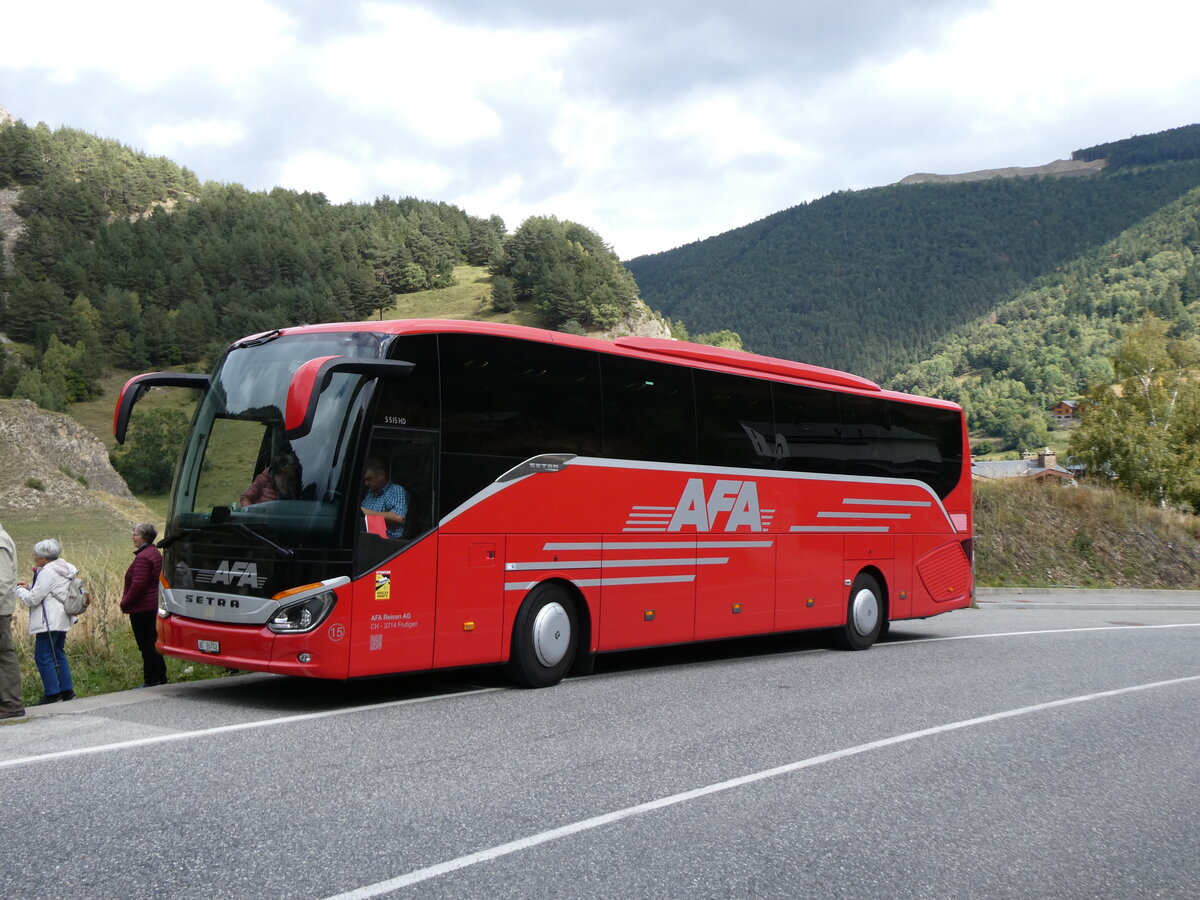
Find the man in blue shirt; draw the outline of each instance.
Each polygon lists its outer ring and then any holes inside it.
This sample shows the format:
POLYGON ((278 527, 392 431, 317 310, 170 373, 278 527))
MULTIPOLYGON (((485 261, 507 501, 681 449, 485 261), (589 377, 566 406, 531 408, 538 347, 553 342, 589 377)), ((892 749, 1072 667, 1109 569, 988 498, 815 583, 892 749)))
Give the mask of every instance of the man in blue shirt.
POLYGON ((369 460, 364 473, 364 484, 367 490, 361 505, 362 512, 367 516, 380 516, 385 524, 387 537, 395 539, 403 537, 408 509, 408 495, 404 488, 390 480, 386 466, 379 460, 369 460))

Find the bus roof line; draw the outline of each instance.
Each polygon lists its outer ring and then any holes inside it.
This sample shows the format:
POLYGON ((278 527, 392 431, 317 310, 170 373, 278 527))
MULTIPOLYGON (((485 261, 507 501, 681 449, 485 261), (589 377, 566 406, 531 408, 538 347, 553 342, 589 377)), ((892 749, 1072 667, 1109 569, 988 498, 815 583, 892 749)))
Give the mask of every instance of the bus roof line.
POLYGON ((751 377, 789 379, 815 385, 874 394, 897 402, 959 410, 962 406, 952 401, 885 389, 875 382, 851 373, 816 365, 669 339, 622 336, 612 341, 586 336, 580 336, 527 326, 452 319, 395 319, 372 322, 348 322, 288 327, 283 334, 347 331, 367 331, 389 335, 446 333, 486 335, 531 341, 638 358, 716 366, 751 377))

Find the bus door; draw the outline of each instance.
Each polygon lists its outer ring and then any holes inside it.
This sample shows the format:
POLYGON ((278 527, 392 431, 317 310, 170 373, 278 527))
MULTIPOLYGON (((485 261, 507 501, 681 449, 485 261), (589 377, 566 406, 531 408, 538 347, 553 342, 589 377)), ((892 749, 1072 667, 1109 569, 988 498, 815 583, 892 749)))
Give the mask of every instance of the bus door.
POLYGON ((433 666, 437 566, 436 497, 437 431, 379 426, 373 428, 359 483, 355 487, 355 571, 360 576, 356 582, 351 633, 351 676, 426 669, 433 666))

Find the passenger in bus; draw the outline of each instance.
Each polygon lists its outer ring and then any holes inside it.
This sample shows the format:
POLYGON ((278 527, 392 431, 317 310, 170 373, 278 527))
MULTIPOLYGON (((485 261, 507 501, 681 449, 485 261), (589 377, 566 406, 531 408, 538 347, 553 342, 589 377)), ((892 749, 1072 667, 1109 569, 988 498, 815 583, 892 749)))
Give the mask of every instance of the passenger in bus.
POLYGON ((299 499, 299 462, 293 453, 285 451, 276 455, 271 464, 258 475, 240 497, 239 504, 243 507, 258 503, 284 499, 299 499))
POLYGON ((385 464, 379 460, 369 460, 364 473, 364 485, 367 489, 360 508, 366 517, 380 517, 385 524, 387 537, 395 539, 403 537, 409 504, 408 495, 405 489, 391 480, 385 464))

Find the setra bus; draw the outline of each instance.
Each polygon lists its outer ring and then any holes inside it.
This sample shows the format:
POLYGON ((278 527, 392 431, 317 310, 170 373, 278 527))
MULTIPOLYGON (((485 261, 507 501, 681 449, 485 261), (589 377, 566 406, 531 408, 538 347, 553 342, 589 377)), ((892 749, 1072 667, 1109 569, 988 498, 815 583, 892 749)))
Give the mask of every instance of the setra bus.
POLYGON ((590 670, 595 653, 806 629, 828 629, 846 649, 866 649, 896 620, 926 617, 969 605, 972 589, 972 495, 964 415, 954 403, 886 391, 867 379, 821 367, 666 339, 623 337, 611 342, 523 327, 448 320, 401 320, 285 328, 233 342, 211 376, 156 372, 129 379, 114 410, 114 436, 123 443, 134 403, 153 386, 192 387, 202 391, 173 483, 160 592, 159 648, 163 654, 227 667, 335 679, 503 662, 517 683, 541 687, 590 670), (364 504, 364 480, 400 485, 407 507, 387 521, 364 504), (270 476, 272 464, 292 479, 267 492, 246 491, 270 476))

